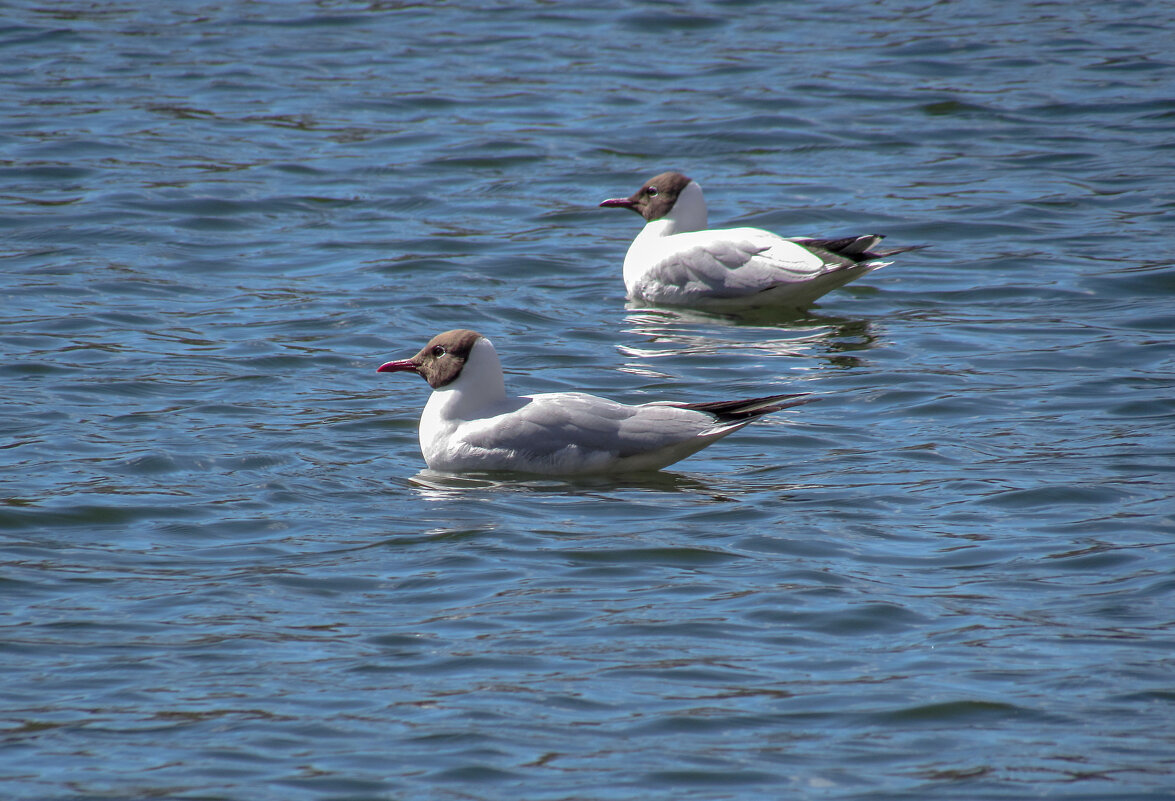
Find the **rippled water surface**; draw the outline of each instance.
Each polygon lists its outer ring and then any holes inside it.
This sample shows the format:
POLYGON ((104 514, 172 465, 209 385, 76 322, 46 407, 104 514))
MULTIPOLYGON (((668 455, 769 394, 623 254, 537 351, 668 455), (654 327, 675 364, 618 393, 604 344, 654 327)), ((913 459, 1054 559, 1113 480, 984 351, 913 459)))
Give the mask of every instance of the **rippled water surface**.
POLYGON ((0 785, 9 799, 977 799, 1175 798, 1175 367, 1174 26, 1167 3, 611 2, 592 3, 100 2, 9 3, 0 22, 0 398, 0 669, 0 785), (575 481, 428 474, 415 438, 427 385, 373 369, 457 325, 493 336, 518 392, 582 389, 631 402, 809 391, 825 399, 761 422, 659 475, 575 481), (825 298, 805 316, 715 317, 626 307, 619 267, 639 218, 595 205, 671 167, 704 184, 714 224, 736 221, 800 237, 885 232, 890 243, 930 245, 825 298))

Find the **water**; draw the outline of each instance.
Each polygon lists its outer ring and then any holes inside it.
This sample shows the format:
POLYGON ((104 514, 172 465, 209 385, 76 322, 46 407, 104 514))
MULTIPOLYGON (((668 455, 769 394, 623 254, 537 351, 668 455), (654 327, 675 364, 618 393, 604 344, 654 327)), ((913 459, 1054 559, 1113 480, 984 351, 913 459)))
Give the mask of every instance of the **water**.
POLYGON ((1173 28, 1166 3, 596 3, 10 3, 0 24, 1 397, 0 618, 0 783, 10 799, 981 799, 1175 798, 1173 402, 1173 28), (621 480, 454 478, 424 472, 414 431, 428 388, 414 377, 377 375, 373 368, 458 325, 493 336, 517 392, 580 388, 631 402, 810 390, 826 400, 762 422, 659 475, 621 480), (712 219, 819 237, 880 230, 895 244, 928 244, 796 317, 725 318, 625 307, 619 266, 639 219, 594 205, 672 167, 706 187, 712 219))

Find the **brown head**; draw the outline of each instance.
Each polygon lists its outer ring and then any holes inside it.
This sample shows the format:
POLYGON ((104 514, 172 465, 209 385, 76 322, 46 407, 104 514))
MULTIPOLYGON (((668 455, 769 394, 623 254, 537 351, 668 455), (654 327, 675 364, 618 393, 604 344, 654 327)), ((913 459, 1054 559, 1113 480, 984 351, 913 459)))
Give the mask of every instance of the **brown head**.
POLYGON ((670 171, 651 178, 635 193, 630 197, 608 199, 599 204, 602 207, 618 207, 631 209, 639 214, 648 222, 660 219, 669 213, 682 190, 690 183, 690 179, 681 173, 670 171))
POLYGON ((435 389, 443 387, 452 382, 459 376, 476 342, 484 337, 477 332, 466 329, 454 329, 434 336, 418 353, 409 359, 388 362, 377 368, 377 372, 414 371, 423 378, 435 389))

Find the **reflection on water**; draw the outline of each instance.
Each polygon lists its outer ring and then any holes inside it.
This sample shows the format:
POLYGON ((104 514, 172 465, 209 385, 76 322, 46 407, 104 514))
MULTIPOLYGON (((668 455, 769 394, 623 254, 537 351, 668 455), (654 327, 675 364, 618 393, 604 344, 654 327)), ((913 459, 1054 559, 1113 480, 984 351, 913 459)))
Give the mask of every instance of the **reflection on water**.
POLYGON ((407 479, 421 497, 430 500, 445 500, 464 499, 481 492, 511 492, 527 494, 566 494, 589 496, 595 493, 605 494, 617 490, 640 490, 671 493, 703 493, 718 494, 695 476, 663 470, 620 475, 593 475, 555 478, 537 477, 531 474, 494 473, 472 474, 451 474, 425 469, 407 479))
MULTIPOLYGON (((630 310, 626 316, 624 332, 639 337, 642 344, 622 343, 616 346, 621 355, 634 359, 648 360, 666 357, 700 356, 705 357, 719 356, 733 360, 772 356, 789 357, 788 371, 818 370, 821 361, 843 367, 856 366, 857 360, 847 353, 868 349, 879 339, 870 321, 808 313, 800 317, 794 317, 786 324, 679 310, 641 308, 630 310)), ((658 371, 644 361, 629 361, 619 368, 627 372, 654 378, 667 378, 672 374, 658 371)))

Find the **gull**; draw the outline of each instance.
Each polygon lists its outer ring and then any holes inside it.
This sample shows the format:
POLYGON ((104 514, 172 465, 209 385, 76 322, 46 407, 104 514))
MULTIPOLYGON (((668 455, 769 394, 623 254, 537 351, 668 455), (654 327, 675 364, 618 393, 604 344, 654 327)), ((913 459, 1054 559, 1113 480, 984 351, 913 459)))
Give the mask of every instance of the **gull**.
POLYGON ((511 471, 548 475, 623 473, 657 470, 677 462, 771 412, 815 400, 801 393, 699 403, 661 401, 631 405, 580 392, 564 392, 517 396, 507 395, 499 356, 489 338, 469 329, 456 329, 436 335, 412 358, 382 363, 378 372, 415 372, 426 380, 433 390, 419 421, 419 441, 428 468, 441 472, 511 471))
POLYGON ((605 199, 599 206, 632 209, 647 221, 630 246, 623 263, 623 275, 629 299, 655 304, 692 307, 717 311, 732 311, 770 306, 797 309, 806 307, 824 294, 886 264, 881 259, 922 246, 879 248, 883 235, 872 234, 835 239, 785 238, 764 230, 750 227, 707 229, 707 207, 699 183, 678 172, 666 172, 649 179, 632 197, 605 199))

